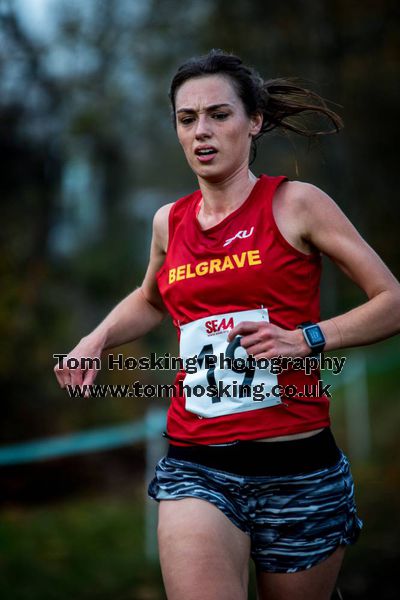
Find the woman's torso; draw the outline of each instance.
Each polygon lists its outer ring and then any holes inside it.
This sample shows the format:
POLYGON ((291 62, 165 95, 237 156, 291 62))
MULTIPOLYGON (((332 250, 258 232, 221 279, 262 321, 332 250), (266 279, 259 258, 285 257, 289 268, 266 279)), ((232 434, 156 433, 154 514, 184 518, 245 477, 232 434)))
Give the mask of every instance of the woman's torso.
MULTIPOLYGON (((286 177, 269 177, 264 175, 256 183, 247 199, 235 210, 216 225, 203 230, 196 216, 201 198, 200 190, 180 200, 172 206, 169 219, 169 240, 165 261, 157 275, 161 295, 173 319, 179 338, 182 326, 209 316, 211 335, 218 334, 214 329, 219 327, 218 315, 238 314, 242 311, 256 309, 262 306, 268 310, 270 321, 283 328, 292 329, 305 320, 319 320, 319 297, 320 257, 318 252, 305 253, 289 243, 277 226, 273 212, 273 202, 284 202, 283 192, 275 192, 286 177)), ((168 419, 168 431, 178 439, 191 440, 195 443, 221 443, 234 439, 255 439, 270 441, 277 439, 294 439, 316 433, 329 424, 328 398, 289 399, 280 405, 236 414, 227 414, 214 417, 209 421, 185 410, 185 398, 181 395, 172 399, 168 419)), ((280 382, 301 385, 316 383, 319 373, 313 373, 311 377, 301 372, 287 371, 277 377, 280 382)), ((294 241, 293 226, 288 222, 288 238, 294 241)), ((185 373, 179 372, 174 383, 185 380, 185 373)), ((280 213, 280 223, 285 222, 280 213)), ((280 189, 288 188, 288 183, 280 189)))

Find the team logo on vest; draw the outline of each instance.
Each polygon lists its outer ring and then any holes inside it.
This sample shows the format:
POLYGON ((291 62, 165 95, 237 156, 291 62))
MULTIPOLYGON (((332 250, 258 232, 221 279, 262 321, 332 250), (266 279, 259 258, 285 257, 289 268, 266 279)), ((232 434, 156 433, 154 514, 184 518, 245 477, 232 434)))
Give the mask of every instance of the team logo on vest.
POLYGON ((254 226, 252 226, 250 230, 247 233, 247 230, 241 230, 237 232, 234 236, 228 239, 224 242, 223 247, 224 247, 230 244, 234 239, 238 238, 242 239, 251 236, 254 230, 254 226))
POLYGON ((234 327, 234 321, 233 317, 228 318, 230 319, 223 318, 220 320, 216 319, 210 320, 205 322, 205 326, 206 332, 208 336, 212 335, 216 335, 231 329, 234 327))

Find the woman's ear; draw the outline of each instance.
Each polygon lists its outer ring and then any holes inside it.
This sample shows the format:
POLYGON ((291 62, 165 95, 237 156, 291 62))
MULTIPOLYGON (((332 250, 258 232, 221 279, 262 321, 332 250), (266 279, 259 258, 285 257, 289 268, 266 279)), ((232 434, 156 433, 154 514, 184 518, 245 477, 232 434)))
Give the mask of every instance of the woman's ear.
POLYGON ((261 112, 258 112, 253 115, 250 119, 250 135, 253 137, 258 134, 261 130, 263 122, 263 116, 261 112))

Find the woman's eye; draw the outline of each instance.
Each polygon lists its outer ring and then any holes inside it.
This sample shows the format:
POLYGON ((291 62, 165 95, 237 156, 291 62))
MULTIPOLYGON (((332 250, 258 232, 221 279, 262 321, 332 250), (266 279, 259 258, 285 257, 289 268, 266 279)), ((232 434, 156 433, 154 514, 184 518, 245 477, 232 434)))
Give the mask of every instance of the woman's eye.
POLYGON ((180 119, 180 123, 184 125, 187 125, 193 122, 193 117, 184 117, 180 119))
POLYGON ((223 120, 228 117, 228 113, 214 113, 212 117, 218 120, 223 120))

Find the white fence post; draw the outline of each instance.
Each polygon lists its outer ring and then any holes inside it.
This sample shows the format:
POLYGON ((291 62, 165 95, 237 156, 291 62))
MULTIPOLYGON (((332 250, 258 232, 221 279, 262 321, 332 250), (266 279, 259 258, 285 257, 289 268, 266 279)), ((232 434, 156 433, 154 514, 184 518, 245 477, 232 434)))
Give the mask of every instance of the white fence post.
POLYGON ((146 414, 145 422, 146 428, 145 440, 146 438, 145 493, 146 497, 145 502, 145 556, 148 561, 153 561, 158 558, 157 529, 158 503, 148 496, 147 491, 148 486, 154 475, 154 470, 157 462, 166 453, 166 443, 161 432, 161 423, 165 422, 166 416, 165 410, 150 408, 146 414))

